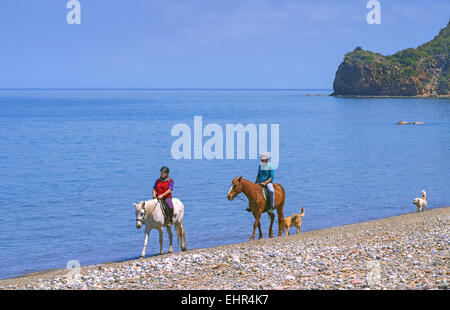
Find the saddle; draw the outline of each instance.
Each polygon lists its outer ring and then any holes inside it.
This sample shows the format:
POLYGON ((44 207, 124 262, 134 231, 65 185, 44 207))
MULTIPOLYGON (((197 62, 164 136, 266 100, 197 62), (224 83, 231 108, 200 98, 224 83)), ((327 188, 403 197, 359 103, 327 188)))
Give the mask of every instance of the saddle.
POLYGON ((161 204, 161 208, 164 218, 165 224, 167 225, 171 219, 169 219, 169 208, 167 204, 164 199, 158 199, 159 203, 161 204))
MULTIPOLYGON (((273 210, 274 209, 271 204, 270 201, 270 195, 268 190, 266 186, 261 186, 262 188, 263 195, 265 202, 265 207, 264 212, 269 212, 273 210)), ((251 208, 247 208, 246 211, 251 212, 251 208)))
POLYGON ((273 208, 270 201, 270 194, 266 186, 262 186, 263 190, 263 196, 266 203, 265 206, 264 212, 267 212, 272 210, 273 208))

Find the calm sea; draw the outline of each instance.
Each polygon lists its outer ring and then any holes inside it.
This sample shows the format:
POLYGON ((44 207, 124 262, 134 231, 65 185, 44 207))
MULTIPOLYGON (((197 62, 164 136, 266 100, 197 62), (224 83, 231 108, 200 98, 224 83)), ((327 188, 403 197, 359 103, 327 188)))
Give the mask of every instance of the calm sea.
MULTIPOLYGON (((185 223, 188 249, 201 248, 247 241, 251 235, 253 216, 245 211, 247 204, 242 200, 227 201, 226 196, 232 179, 239 175, 254 181, 257 172, 258 160, 174 160, 171 155, 171 146, 176 137, 171 136, 171 128, 178 123, 187 124, 193 130, 194 116, 202 116, 203 124, 218 123, 225 130, 226 124, 269 124, 279 124, 279 165, 274 178, 285 187, 286 194, 285 215, 299 213, 301 205, 305 207, 304 231, 376 219, 416 211, 412 200, 426 189, 430 208, 450 205, 450 99, 363 99, 308 95, 325 95, 332 91, 291 90, 1 90, 0 96, 0 279, 45 269, 64 268, 69 260, 77 260, 83 265, 137 258, 141 251, 145 232, 136 229, 133 203, 150 198, 153 184, 162 165, 169 165, 175 184, 174 195, 185 203, 185 223), (400 121, 424 121, 424 125, 396 125, 400 121)), ((158 233, 152 230, 148 248, 149 256, 159 252, 158 233)), ((268 234, 268 215, 261 219, 265 239, 268 234)), ((164 232, 164 249, 168 250, 168 237, 164 232)))

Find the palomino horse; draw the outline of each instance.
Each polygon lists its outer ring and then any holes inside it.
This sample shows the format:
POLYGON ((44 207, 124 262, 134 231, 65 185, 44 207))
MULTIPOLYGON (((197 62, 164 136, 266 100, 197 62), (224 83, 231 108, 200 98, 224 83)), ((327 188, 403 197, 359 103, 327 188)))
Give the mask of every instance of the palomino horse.
MULTIPOLYGON (((156 229, 159 231, 160 253, 162 256, 163 252, 163 227, 165 226, 167 231, 169 235, 170 244, 169 253, 173 253, 172 242, 172 233, 170 225, 165 225, 165 219, 162 210, 161 202, 157 199, 153 199, 141 202, 137 204, 133 204, 136 210, 136 228, 140 229, 144 223, 146 227, 144 244, 141 257, 145 257, 145 253, 148 240, 149 234, 152 229, 156 229)), ((174 224, 178 243, 179 245, 181 239, 181 247, 182 251, 186 251, 186 246, 185 231, 183 222, 184 210, 184 205, 178 198, 172 198, 174 209, 173 225, 174 224)))
MULTIPOLYGON (((241 177, 235 177, 227 196, 228 200, 232 200, 237 195, 243 192, 248 199, 250 208, 255 220, 253 227, 253 232, 250 240, 254 240, 256 227, 258 227, 259 233, 259 239, 263 238, 260 225, 260 217, 265 211, 266 204, 263 193, 263 188, 259 185, 245 179, 241 177)), ((278 183, 274 183, 275 196, 274 194, 275 206, 278 217, 278 236, 281 236, 283 219, 283 212, 285 197, 285 192, 282 186, 278 183)), ((272 238, 273 234, 272 228, 275 216, 274 213, 269 210, 267 212, 270 218, 269 237, 272 238)))

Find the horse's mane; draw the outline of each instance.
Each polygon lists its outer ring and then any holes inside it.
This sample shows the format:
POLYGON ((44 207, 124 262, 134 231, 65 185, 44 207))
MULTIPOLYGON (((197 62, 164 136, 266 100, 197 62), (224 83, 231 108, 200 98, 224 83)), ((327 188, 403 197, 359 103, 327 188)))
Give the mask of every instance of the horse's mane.
POLYGON ((254 186, 252 187, 258 186, 260 185, 256 184, 253 182, 247 179, 243 178, 242 177, 241 181, 245 181, 245 183, 247 183, 249 185, 254 186))
POLYGON ((241 182, 245 181, 244 182, 246 186, 247 184, 250 188, 249 189, 253 197, 257 197, 259 191, 261 191, 261 186, 253 182, 243 178, 242 177, 241 182))
MULTIPOLYGON (((156 199, 157 200, 156 198, 152 199, 151 199, 144 201, 141 202, 141 207, 144 205, 144 207, 147 211, 147 207, 151 204, 149 203, 153 203, 156 199), (145 203, 145 206, 144 204, 145 203)), ((155 203, 156 205, 156 202, 155 203)))

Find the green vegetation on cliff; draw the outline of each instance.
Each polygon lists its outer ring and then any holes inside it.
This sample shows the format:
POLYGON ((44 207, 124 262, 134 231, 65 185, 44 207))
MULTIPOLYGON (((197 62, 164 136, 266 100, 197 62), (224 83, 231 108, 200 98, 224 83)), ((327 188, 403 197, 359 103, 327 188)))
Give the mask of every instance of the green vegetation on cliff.
POLYGON ((333 85, 334 91, 333 95, 380 96, 450 96, 449 76, 450 22, 434 39, 416 48, 409 48, 388 56, 364 50, 360 46, 351 52, 346 54, 336 73, 333 85))

